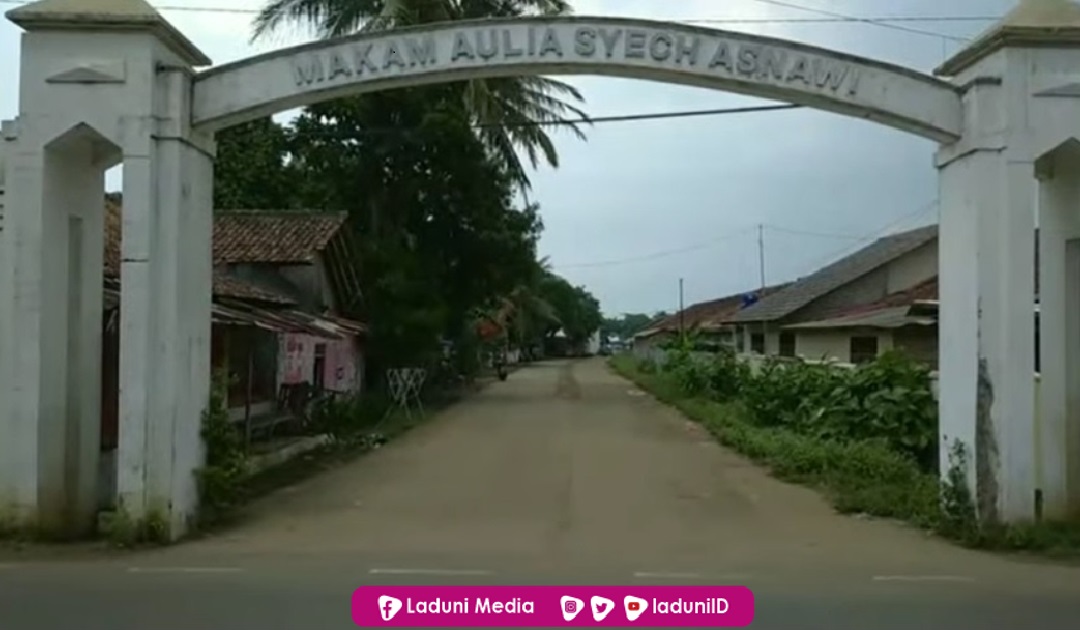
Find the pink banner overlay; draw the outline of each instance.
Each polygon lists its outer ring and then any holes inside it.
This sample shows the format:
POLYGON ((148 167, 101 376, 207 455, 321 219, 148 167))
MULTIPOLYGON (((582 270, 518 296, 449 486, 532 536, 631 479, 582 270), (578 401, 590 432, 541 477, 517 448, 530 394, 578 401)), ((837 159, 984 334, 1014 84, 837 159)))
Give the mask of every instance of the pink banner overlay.
POLYGON ((749 588, 740 586, 371 586, 362 586, 352 596, 352 616, 355 624, 364 627, 662 627, 747 627, 754 620, 754 596, 749 588))

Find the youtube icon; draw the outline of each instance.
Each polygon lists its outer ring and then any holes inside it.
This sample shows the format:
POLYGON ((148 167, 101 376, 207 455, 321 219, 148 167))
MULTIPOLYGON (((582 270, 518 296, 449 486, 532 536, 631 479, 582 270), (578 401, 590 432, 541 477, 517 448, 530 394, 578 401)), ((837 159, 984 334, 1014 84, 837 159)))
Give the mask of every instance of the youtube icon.
POLYGON ((637 620, 648 608, 648 601, 644 599, 632 596, 626 596, 624 599, 624 610, 628 621, 632 622, 637 620))

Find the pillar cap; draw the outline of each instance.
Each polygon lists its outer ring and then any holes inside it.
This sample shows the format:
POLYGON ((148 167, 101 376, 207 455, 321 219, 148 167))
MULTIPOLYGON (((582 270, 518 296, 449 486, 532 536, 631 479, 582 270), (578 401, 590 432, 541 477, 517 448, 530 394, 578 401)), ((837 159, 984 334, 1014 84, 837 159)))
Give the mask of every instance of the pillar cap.
POLYGON ((199 67, 212 65, 212 61, 153 7, 145 0, 38 0, 5 12, 7 19, 28 31, 43 30, 55 30, 146 31, 154 34, 190 65, 199 67))
POLYGON ((934 75, 946 77, 955 76, 984 58, 1005 47, 1080 47, 1080 5, 1071 0, 1020 0, 1016 7, 971 43, 934 70, 934 75))

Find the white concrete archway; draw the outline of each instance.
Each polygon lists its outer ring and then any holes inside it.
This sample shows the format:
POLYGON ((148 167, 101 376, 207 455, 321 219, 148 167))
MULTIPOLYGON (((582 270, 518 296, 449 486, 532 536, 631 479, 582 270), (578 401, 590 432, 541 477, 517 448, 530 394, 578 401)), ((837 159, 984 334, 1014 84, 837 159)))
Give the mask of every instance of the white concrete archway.
POLYGON ((194 471, 203 458, 198 425, 209 387, 213 130, 266 114, 345 95, 458 79, 533 74, 596 74, 691 85, 777 99, 874 121, 940 142, 941 200, 941 427, 944 454, 956 439, 976 458, 967 474, 985 518, 1031 519, 1041 489, 1052 514, 1080 504, 1080 489, 1068 479, 1080 460, 1066 444, 1078 431, 1074 360, 1053 349, 1075 341, 1075 298, 1045 300, 1052 312, 1042 339, 1044 355, 1056 371, 1040 392, 1050 416, 1041 436, 1043 468, 1037 471, 1033 341, 1034 241, 1037 160, 1042 186, 1043 243, 1056 262, 1043 269, 1044 286, 1074 293, 1068 229, 1080 176, 1069 140, 1080 136, 1080 7, 1067 0, 1023 0, 1009 17, 939 70, 949 81, 880 62, 781 40, 674 24, 606 18, 531 19, 438 25, 309 44, 199 72, 210 60, 143 0, 40 0, 7 13, 23 29, 19 117, 4 124, 5 227, 0 238, 0 515, 79 532, 94 522, 83 476, 96 468, 96 446, 86 440, 99 419, 80 392, 97 389, 99 374, 90 368, 58 369, 90 356, 102 314, 85 292, 63 301, 64 288, 101 275, 101 264, 81 243, 96 236, 95 209, 73 199, 101 197, 100 171, 117 161, 125 164, 121 363, 119 496, 134 519, 160 510, 179 536, 197 507, 194 471), (63 267, 49 251, 63 245, 68 243, 63 267))
POLYGON ((779 39, 672 23, 633 19, 572 17, 462 22, 363 34, 284 49, 213 68, 199 75, 194 82, 192 116, 195 126, 214 128, 341 96, 455 80, 530 75, 596 75, 640 79, 721 90, 780 100, 875 121, 941 142, 953 142, 961 136, 960 91, 950 83, 895 65, 779 39))

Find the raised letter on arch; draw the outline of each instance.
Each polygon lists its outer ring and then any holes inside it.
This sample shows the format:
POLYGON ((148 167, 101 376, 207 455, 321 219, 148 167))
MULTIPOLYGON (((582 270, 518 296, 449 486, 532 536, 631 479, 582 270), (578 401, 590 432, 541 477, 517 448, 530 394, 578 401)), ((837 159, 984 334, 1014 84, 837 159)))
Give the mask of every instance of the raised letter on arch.
POLYGON ((315 55, 310 55, 294 63, 294 69, 297 86, 308 85, 317 82, 321 82, 325 80, 325 70, 319 57, 315 55))

